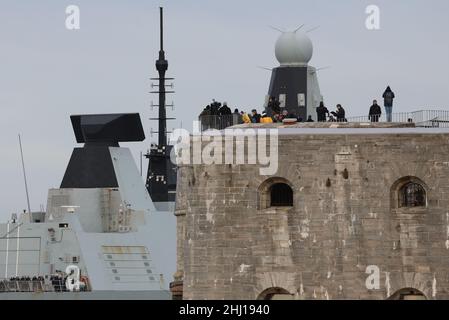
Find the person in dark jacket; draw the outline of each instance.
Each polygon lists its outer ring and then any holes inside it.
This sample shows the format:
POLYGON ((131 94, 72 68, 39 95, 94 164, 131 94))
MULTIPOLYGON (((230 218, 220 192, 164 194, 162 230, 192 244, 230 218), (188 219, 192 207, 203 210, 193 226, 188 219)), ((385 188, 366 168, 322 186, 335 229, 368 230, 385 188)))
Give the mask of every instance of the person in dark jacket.
POLYGON ((252 110, 251 118, 251 122, 254 123, 260 123, 261 115, 257 113, 257 110, 255 109, 252 110))
POLYGON ((305 122, 314 122, 314 120, 313 120, 311 115, 309 115, 307 121, 305 122))
POLYGON ((210 103, 211 111, 211 115, 218 115, 219 108, 221 107, 221 103, 217 102, 214 98, 211 104, 210 103))
POLYGON ((207 105, 200 114, 200 118, 202 116, 210 116, 211 114, 211 109, 210 105, 207 105))
POLYGON ((202 128, 202 130, 205 130, 210 128, 211 120, 211 106, 209 105, 208 104, 200 114, 199 116, 199 120, 201 124, 202 128))
POLYGON ((230 108, 228 107, 226 102, 224 102, 222 106, 219 108, 218 113, 220 115, 231 115, 232 113, 230 108))
POLYGON ((280 102, 273 96, 272 95, 269 99, 268 104, 268 109, 272 111, 273 114, 280 114, 280 102))
POLYGON ((395 95, 391 89, 390 86, 387 86, 387 87, 384 93, 383 92, 384 103, 385 111, 386 109, 387 122, 392 122, 392 115, 393 101, 395 97, 395 95))
POLYGON ((233 118, 231 109, 227 106, 227 102, 224 102, 222 106, 219 108, 218 113, 219 117, 220 129, 226 128, 232 125, 233 118))
POLYGON ((338 109, 334 112, 331 112, 331 114, 335 116, 337 122, 345 122, 347 121, 345 117, 345 111, 341 104, 337 104, 336 108, 338 109))
POLYGON ((316 108, 318 118, 318 122, 326 122, 326 115, 329 115, 329 111, 328 110, 325 106, 323 101, 321 101, 319 107, 316 108))
POLYGON ((379 122, 379 120, 381 116, 382 113, 381 108, 377 103, 377 100, 375 100, 374 99, 373 104, 370 108, 369 113, 369 117, 368 117, 371 122, 379 122))

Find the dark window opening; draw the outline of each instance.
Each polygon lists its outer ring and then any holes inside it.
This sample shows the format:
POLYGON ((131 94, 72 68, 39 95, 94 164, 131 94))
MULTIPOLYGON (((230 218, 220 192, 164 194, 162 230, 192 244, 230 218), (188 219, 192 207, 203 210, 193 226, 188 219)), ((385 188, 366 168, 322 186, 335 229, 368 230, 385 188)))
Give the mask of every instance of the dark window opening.
POLYGON ((426 296, 420 291, 412 288, 408 288, 406 289, 402 289, 398 291, 390 297, 389 296, 388 300, 426 300, 426 296))
POLYGON ((284 183, 277 183, 279 184, 274 184, 271 188, 270 192, 271 196, 271 202, 270 202, 272 207, 289 207, 293 206, 293 191, 290 186, 284 183))
POLYGON ((257 299, 260 300, 290 300, 292 299, 292 295, 286 290, 282 288, 276 287, 274 288, 270 288, 264 291, 259 295, 257 299))
POLYGON ((399 203, 400 207, 426 207, 426 192, 424 188, 419 183, 410 182, 401 187, 400 192, 399 203))

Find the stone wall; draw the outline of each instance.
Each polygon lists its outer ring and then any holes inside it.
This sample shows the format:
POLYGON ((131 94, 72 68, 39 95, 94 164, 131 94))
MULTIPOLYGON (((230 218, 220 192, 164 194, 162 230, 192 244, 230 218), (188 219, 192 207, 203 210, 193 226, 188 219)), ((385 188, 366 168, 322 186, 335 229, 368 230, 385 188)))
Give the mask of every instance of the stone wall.
POLYGON ((279 168, 275 177, 261 176, 257 165, 204 165, 182 166, 179 171, 177 207, 178 225, 178 278, 183 280, 183 299, 260 299, 265 291, 274 289, 290 293, 294 299, 387 299, 400 289, 411 288, 418 290, 428 299, 449 299, 449 133, 381 134, 304 134, 282 135, 282 128, 279 132, 279 168), (273 177, 284 179, 292 187, 294 194, 294 207, 265 208, 261 203, 263 188, 273 177), (414 177, 421 181, 427 192, 427 208, 398 208, 397 187, 404 177, 414 177), (380 271, 380 287, 368 289, 366 283, 368 276, 367 269, 380 271))

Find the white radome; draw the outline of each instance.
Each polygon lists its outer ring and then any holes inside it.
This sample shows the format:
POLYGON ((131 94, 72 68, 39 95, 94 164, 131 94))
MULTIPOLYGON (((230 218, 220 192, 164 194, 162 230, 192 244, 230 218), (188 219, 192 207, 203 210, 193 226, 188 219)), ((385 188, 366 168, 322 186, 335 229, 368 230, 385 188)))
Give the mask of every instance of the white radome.
POLYGON ((299 30, 295 32, 285 32, 281 34, 276 43, 275 48, 275 54, 277 59, 282 66, 295 65, 306 65, 311 60, 313 53, 313 46, 312 42, 306 33, 299 30))

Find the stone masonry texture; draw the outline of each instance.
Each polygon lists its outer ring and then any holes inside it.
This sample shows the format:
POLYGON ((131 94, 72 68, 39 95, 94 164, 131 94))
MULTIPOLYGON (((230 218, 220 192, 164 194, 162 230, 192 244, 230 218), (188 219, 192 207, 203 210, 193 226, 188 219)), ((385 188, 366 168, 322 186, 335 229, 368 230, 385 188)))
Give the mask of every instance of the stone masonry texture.
POLYGON ((449 134, 363 134, 294 134, 284 135, 279 129, 279 168, 274 176, 260 176, 259 165, 182 165, 178 172, 178 193, 176 206, 178 246, 178 278, 183 280, 183 299, 258 299, 266 289, 279 288, 289 292, 295 299, 387 299, 400 289, 411 288, 418 290, 428 299, 449 299, 449 134), (265 208, 261 200, 264 196, 261 187, 274 178, 286 180, 293 190, 293 207, 265 208), (427 208, 397 208, 397 186, 409 177, 422 181, 427 197, 427 208), (376 266, 379 271, 379 288, 367 289, 368 266, 376 266))

